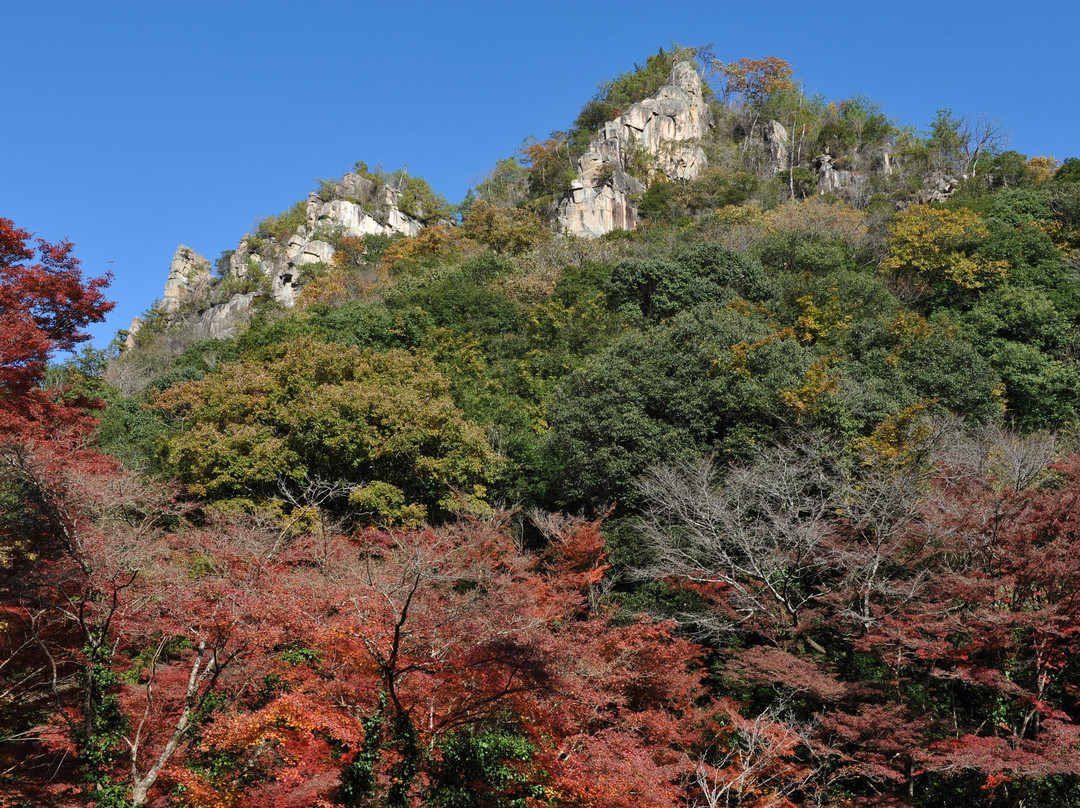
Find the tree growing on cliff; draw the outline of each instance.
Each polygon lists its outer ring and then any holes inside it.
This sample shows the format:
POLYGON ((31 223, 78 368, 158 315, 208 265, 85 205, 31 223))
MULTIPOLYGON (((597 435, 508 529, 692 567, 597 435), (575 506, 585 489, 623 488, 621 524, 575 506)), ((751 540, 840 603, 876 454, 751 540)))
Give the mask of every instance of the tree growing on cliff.
POLYGON ((729 102, 737 105, 742 111, 744 137, 742 146, 744 153, 761 117, 763 108, 770 97, 775 94, 789 91, 795 88, 794 71, 790 64, 778 57, 770 56, 763 59, 752 59, 745 57, 736 62, 726 64, 718 63, 717 70, 723 78, 722 93, 729 102))

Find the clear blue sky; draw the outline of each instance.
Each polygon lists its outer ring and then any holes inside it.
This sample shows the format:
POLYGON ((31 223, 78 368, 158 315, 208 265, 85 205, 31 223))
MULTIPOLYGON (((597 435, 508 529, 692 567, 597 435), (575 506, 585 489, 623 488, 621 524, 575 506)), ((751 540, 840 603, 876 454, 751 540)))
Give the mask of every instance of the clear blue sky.
POLYGON ((924 128, 938 108, 999 118, 1011 134, 1010 147, 1029 155, 1080 156, 1080 112, 1076 41, 1080 12, 1073 2, 1012 3, 996 2, 724 2, 720 0, 499 3, 460 2, 216 0, 76 0, 0 0, 0 60, 8 115, 0 129, 0 215, 48 240, 71 239, 88 275, 112 271, 116 309, 94 335, 101 345, 161 294, 172 253, 183 242, 212 259, 235 244, 259 217, 279 212, 314 188, 316 178, 341 176, 357 159, 422 175, 454 202, 500 158, 511 155, 524 137, 566 127, 601 81, 628 69, 673 40, 685 45, 712 44, 723 61, 774 55, 790 61, 808 92, 839 98, 864 93, 900 122, 924 128))

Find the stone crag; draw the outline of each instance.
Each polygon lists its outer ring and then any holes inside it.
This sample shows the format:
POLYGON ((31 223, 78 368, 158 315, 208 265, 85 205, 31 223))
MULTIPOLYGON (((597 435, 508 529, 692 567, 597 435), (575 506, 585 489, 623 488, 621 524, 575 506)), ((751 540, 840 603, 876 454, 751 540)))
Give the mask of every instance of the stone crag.
POLYGON ((303 267, 314 264, 330 264, 335 248, 325 239, 339 236, 362 237, 368 235, 417 235, 424 226, 420 219, 403 212, 400 207, 400 192, 392 186, 375 182, 359 174, 350 172, 331 186, 309 194, 306 204, 306 222, 282 243, 273 238, 256 240, 245 236, 230 259, 230 274, 242 279, 255 267, 269 279, 272 298, 284 305, 292 306, 304 277, 303 267))
POLYGON ((678 62, 673 66, 670 83, 661 88, 656 95, 633 105, 622 115, 600 128, 587 150, 576 162, 577 177, 572 183, 570 192, 557 202, 557 225, 560 232, 587 237, 596 237, 616 229, 632 230, 638 223, 636 199, 645 189, 647 182, 660 175, 670 180, 695 179, 707 165, 707 157, 697 142, 708 134, 712 116, 703 95, 703 82, 697 69, 689 62, 678 62), (647 175, 640 178, 631 175, 627 170, 637 153, 647 154, 647 175))
MULTIPOLYGON (((341 238, 386 235, 416 236, 434 217, 417 208, 416 196, 401 177, 369 172, 362 164, 338 181, 324 181, 291 216, 289 229, 281 228, 282 220, 244 236, 225 264, 219 264, 220 279, 211 272, 211 262, 182 244, 173 255, 159 310, 176 322, 183 320, 195 338, 227 338, 250 317, 255 299, 263 295, 286 307, 295 305, 301 286, 321 268, 332 263, 341 238)), ((567 192, 556 201, 550 225, 560 234, 592 238, 617 230, 633 230, 639 225, 638 202, 652 181, 688 182, 699 178, 709 165, 703 146, 713 136, 713 112, 706 97, 702 76, 690 61, 674 63, 667 84, 598 129, 585 152, 572 163, 575 175, 567 192)), ((886 147, 834 157, 827 152, 807 158, 802 155, 805 144, 777 120, 762 120, 753 124, 742 150, 751 145, 758 178, 767 182, 789 173, 792 197, 798 171, 801 194, 829 194, 859 207, 866 204, 874 192, 876 178, 892 174, 895 164, 886 147)), ((905 204, 943 201, 957 189, 957 179, 934 173, 905 204)), ((142 323, 138 317, 129 330, 133 336, 142 323)))
MULTIPOLYGON (((170 316, 183 316, 191 325, 192 339, 228 338, 249 318, 257 291, 238 293, 221 302, 212 302, 222 281, 248 281, 251 286, 263 285, 274 300, 286 306, 294 305, 300 287, 305 280, 305 267, 330 264, 336 250, 327 239, 344 236, 361 237, 368 235, 417 235, 424 226, 419 219, 402 211, 400 207, 400 192, 392 186, 376 182, 357 173, 347 173, 342 180, 324 186, 320 193, 311 192, 306 203, 306 222, 284 240, 263 236, 245 235, 229 259, 226 274, 220 279, 213 275, 210 261, 185 245, 180 245, 173 256, 160 305, 161 311, 170 316)), ((127 346, 133 348, 135 335, 143 325, 143 319, 136 316, 128 330, 127 346)))
POLYGON ((211 264, 207 259, 185 245, 180 245, 175 252, 171 262, 162 297, 161 308, 167 312, 176 311, 185 301, 210 284, 212 280, 211 264))

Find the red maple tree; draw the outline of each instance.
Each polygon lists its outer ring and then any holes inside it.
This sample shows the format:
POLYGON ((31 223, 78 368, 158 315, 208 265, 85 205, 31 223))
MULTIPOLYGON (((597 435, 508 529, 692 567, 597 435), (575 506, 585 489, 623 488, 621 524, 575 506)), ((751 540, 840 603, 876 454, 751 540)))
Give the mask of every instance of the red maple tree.
POLYGON ((69 350, 90 337, 83 329, 88 324, 100 321, 113 306, 103 295, 111 277, 84 279, 70 242, 52 244, 38 238, 36 249, 28 246, 32 234, 17 227, 10 219, 0 218, 0 433, 23 436, 35 423, 47 434, 50 422, 75 415, 77 410, 64 406, 40 386, 45 376, 46 363, 55 352, 69 350))

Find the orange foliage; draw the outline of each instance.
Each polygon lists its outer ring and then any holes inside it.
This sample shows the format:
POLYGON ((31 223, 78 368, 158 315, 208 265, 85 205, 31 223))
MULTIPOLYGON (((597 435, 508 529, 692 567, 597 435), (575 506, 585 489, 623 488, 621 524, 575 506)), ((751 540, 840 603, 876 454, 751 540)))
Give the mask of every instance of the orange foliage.
POLYGON ((744 58, 736 62, 723 65, 720 69, 721 74, 726 77, 723 87, 724 94, 741 96, 750 104, 759 104, 772 93, 789 90, 795 86, 792 77, 794 72, 789 63, 776 57, 771 56, 757 60, 744 58))
POLYGON ((382 267, 391 267, 399 262, 429 259, 443 260, 452 258, 460 253, 461 238, 455 228, 445 225, 424 228, 417 236, 398 240, 389 245, 383 254, 382 267))
POLYGON ((1033 156, 1027 162, 1028 166, 1035 170, 1037 183, 1050 179, 1060 165, 1060 162, 1055 158, 1051 156, 1033 156))

